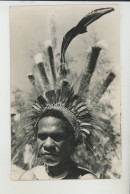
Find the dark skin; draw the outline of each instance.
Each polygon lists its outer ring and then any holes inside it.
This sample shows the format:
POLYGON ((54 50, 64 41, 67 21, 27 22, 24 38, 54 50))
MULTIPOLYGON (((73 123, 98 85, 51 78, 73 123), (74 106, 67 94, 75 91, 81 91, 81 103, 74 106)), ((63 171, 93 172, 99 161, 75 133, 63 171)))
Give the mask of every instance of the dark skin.
POLYGON ((74 132, 72 128, 72 126, 65 121, 59 118, 58 118, 51 116, 47 116, 49 117, 44 117, 41 119, 40 120, 38 124, 38 132, 37 139, 38 147, 41 158, 43 161, 46 167, 48 173, 57 175, 63 172, 66 165, 67 167, 69 164, 70 158, 74 150, 74 146, 75 142, 74 137, 74 132))

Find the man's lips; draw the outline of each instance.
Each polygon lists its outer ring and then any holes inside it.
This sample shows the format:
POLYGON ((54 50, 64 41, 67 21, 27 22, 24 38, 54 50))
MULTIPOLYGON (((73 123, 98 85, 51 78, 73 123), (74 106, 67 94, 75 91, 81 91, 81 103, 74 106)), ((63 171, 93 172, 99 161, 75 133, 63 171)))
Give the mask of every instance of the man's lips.
POLYGON ((53 156, 57 156, 57 154, 48 152, 45 152, 41 154, 44 155, 48 155, 53 156))

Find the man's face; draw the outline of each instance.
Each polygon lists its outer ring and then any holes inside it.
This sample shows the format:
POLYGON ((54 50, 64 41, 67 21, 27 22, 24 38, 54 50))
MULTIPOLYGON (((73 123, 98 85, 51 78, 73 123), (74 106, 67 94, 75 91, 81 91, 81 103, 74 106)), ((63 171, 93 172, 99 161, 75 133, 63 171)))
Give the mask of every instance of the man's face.
POLYGON ((74 147, 74 133, 72 129, 67 129, 70 126, 67 126, 67 122, 63 120, 52 116, 48 116, 41 119, 38 124, 38 137, 37 139, 39 152, 42 160, 43 160, 44 164, 46 164, 49 166, 54 166, 64 162, 68 160, 70 157, 73 151, 74 147))

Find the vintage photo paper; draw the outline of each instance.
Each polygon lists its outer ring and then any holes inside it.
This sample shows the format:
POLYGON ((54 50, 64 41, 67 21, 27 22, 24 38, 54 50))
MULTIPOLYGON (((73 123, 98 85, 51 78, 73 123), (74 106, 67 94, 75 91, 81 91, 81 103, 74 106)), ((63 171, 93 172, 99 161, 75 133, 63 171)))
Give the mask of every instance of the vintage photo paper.
POLYGON ((21 181, 32 180, 50 180, 81 179, 87 180, 94 179, 119 179, 121 176, 121 144, 120 111, 120 45, 119 10, 119 6, 115 5, 75 5, 71 6, 14 6, 10 7, 10 47, 11 87, 11 172, 11 180, 17 180, 21 181))

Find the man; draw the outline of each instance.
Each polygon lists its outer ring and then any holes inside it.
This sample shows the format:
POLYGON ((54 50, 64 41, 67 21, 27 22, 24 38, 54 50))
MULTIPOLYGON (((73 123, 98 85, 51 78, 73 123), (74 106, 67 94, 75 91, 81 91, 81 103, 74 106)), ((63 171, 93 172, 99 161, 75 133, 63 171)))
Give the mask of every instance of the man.
POLYGON ((30 170, 27 171, 21 175, 20 180, 33 180, 56 179, 96 179, 95 175, 88 170, 80 167, 71 159, 77 144, 84 143, 92 150, 91 144, 97 140, 98 135, 97 130, 101 131, 105 123, 99 121, 99 111, 96 115, 96 105, 115 76, 113 73, 110 73, 104 82, 101 88, 98 92, 92 103, 86 100, 89 89, 90 80, 91 80, 101 48, 98 46, 93 47, 88 64, 85 68, 84 72, 81 73, 80 77, 75 80, 75 82, 70 84, 67 76, 69 72, 66 67, 65 54, 68 47, 73 38, 78 35, 86 32, 86 27, 93 22, 104 15, 114 10, 113 8, 102 8, 93 11, 84 17, 77 25, 67 32, 63 39, 61 50, 61 60, 60 71, 55 69, 53 54, 51 45, 48 45, 48 51, 50 66, 50 71, 51 79, 47 76, 46 67, 43 60, 43 53, 38 54, 35 61, 35 66, 32 73, 28 77, 34 88, 25 102, 25 110, 23 110, 23 114, 18 132, 18 139, 16 143, 17 152, 15 159, 19 161, 19 153, 21 153, 25 147, 27 143, 31 144, 33 152, 37 158, 40 157, 43 165, 38 165, 30 170), (89 110, 89 109, 91 109, 91 115, 89 110))
POLYGON ((44 113, 40 119, 38 123, 37 141, 38 145, 39 154, 44 164, 45 165, 38 166, 22 174, 22 175, 19 180, 35 180, 56 179, 96 179, 96 176, 86 169, 79 167, 76 163, 72 161, 71 157, 75 149, 75 139, 74 130, 72 126, 69 122, 63 115, 61 112, 53 110, 49 110, 44 113))

